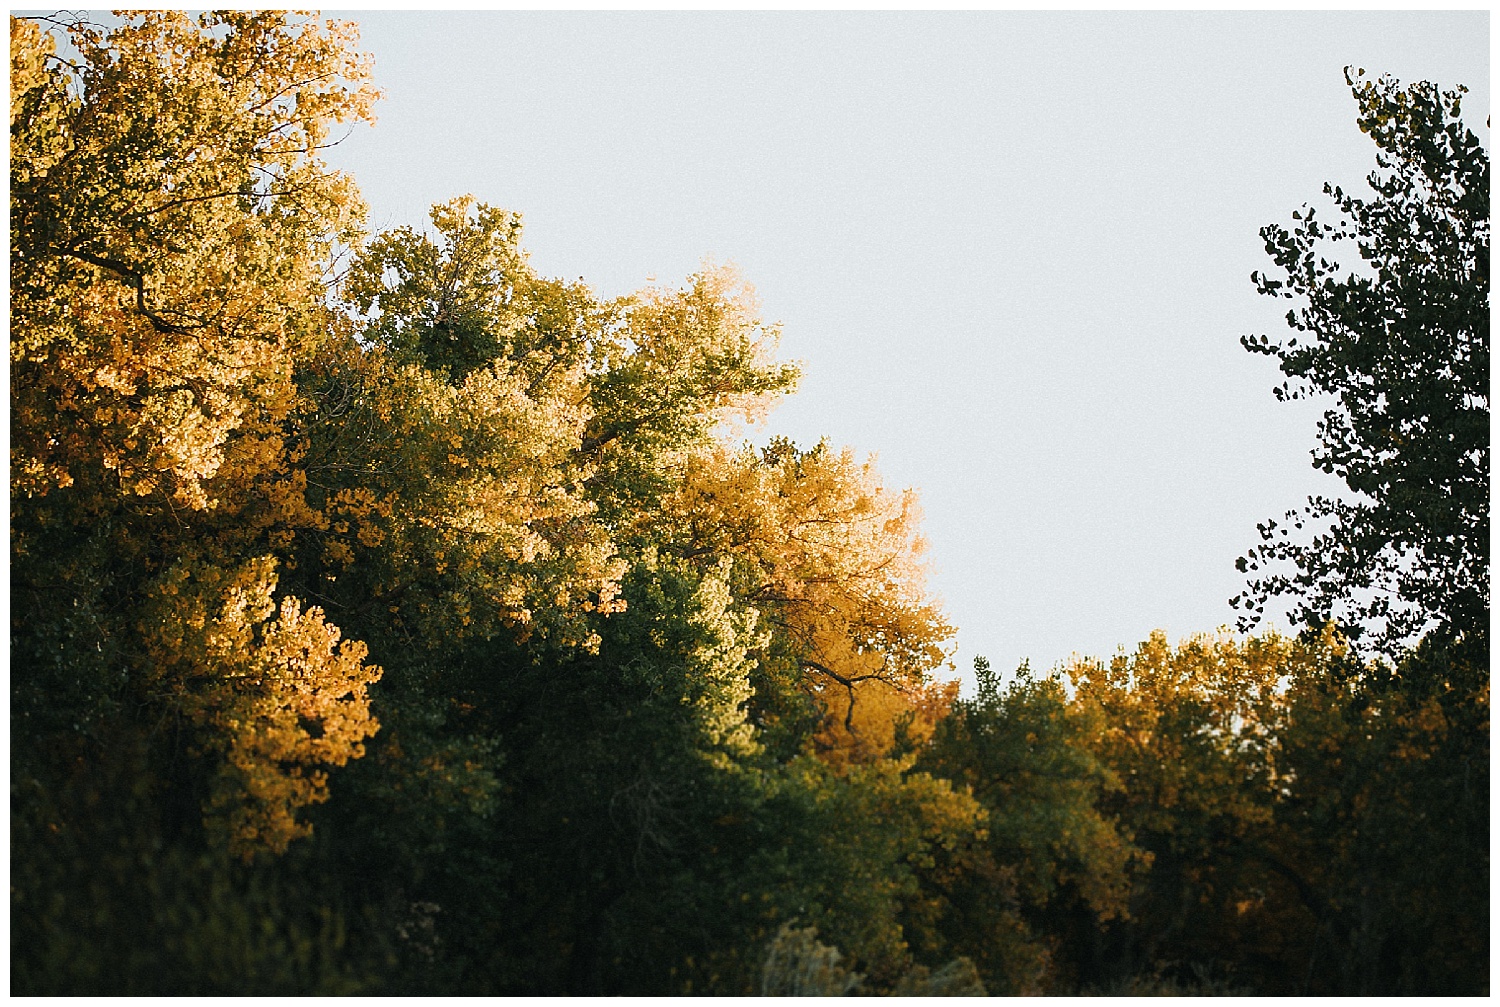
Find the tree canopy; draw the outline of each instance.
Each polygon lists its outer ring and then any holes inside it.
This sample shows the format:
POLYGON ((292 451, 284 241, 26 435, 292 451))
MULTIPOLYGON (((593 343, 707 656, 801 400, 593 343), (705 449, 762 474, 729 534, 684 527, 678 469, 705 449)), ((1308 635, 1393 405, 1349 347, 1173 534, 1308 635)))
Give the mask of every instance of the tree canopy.
POLYGON ((1306 508, 1260 526, 1262 541, 1238 566, 1256 575, 1235 603, 1247 606, 1241 629, 1253 626, 1272 596, 1293 599, 1293 620, 1315 627, 1332 618, 1353 638, 1369 635, 1376 648, 1392 656, 1434 625, 1453 632, 1485 631, 1489 612, 1489 158, 1485 148, 1460 117, 1465 89, 1445 92, 1426 82, 1404 87, 1390 77, 1346 73, 1359 107, 1358 125, 1376 143, 1377 170, 1368 177, 1369 198, 1325 184, 1336 215, 1330 220, 1310 204, 1293 213, 1293 226, 1268 225, 1261 233, 1276 269, 1251 276, 1261 294, 1296 301, 1286 320, 1296 334, 1283 341, 1244 337, 1246 350, 1275 357, 1288 380, 1275 389, 1278 398, 1334 396, 1319 426, 1314 466, 1345 481, 1349 498, 1311 498, 1306 508), (1341 250, 1358 254, 1357 266, 1346 266, 1331 258, 1341 250), (1313 531, 1311 541, 1287 531, 1313 531))
POLYGON ((465 195, 432 208, 429 224, 369 233, 355 184, 322 158, 341 124, 371 120, 377 94, 353 24, 301 14, 140 12, 101 25, 69 16, 11 19, 11 881, 13 990, 31 994, 1010 994, 1067 992, 1472 993, 1487 989, 1488 818, 1487 481, 1487 156, 1459 122, 1456 95, 1356 80, 1362 123, 1385 153, 1368 203, 1331 189, 1349 229, 1266 230, 1277 263, 1314 345, 1252 343, 1313 389, 1338 392, 1318 458, 1369 500, 1328 505, 1334 537, 1252 554, 1299 571, 1250 585, 1255 613, 1273 593, 1299 592, 1308 629, 1298 637, 1205 635, 1004 681, 981 659, 974 697, 946 677, 954 630, 927 586, 919 502, 853 449, 740 436, 798 382, 747 282, 723 266, 616 299, 538 273, 525 255, 521 216, 465 195), (1307 258, 1314 242, 1349 237, 1379 269, 1375 280, 1307 258), (1366 627, 1385 648, 1377 659, 1350 645, 1366 627))

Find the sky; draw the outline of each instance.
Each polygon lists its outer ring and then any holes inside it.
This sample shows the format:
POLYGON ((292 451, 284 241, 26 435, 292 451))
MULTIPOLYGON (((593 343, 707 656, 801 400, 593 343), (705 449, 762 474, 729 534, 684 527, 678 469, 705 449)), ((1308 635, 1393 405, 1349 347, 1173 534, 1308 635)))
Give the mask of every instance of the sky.
POLYGON ((1276 363, 1241 349, 1240 335, 1283 332, 1287 304, 1256 296, 1248 275, 1268 263, 1258 231, 1318 197, 1325 180, 1361 189, 1375 150, 1359 130, 1343 67, 1470 88, 1466 118, 1488 146, 1489 13, 1015 13, 885 14, 472 13, 354 13, 384 93, 375 127, 354 129, 329 159, 358 178, 376 228, 425 224, 429 205, 466 193, 523 214, 532 264, 545 275, 584 279, 605 296, 684 280, 707 260, 736 265, 782 333, 781 356, 802 364, 801 389, 748 435, 759 443, 775 434, 874 453, 887 484, 920 491, 933 590, 958 628, 953 661, 964 676, 977 653, 1005 672, 1026 659, 1039 672, 1077 656, 1107 658, 1161 628, 1173 640, 1233 623, 1228 600, 1244 583, 1233 562, 1257 541, 1255 524, 1339 486, 1309 466, 1320 406, 1275 402, 1276 363))

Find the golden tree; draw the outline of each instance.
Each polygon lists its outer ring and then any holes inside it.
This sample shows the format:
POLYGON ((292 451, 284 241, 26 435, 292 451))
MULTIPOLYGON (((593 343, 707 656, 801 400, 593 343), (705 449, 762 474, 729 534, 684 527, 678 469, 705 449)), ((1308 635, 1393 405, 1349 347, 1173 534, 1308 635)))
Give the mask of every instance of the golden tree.
MULTIPOLYGON (((320 156, 337 124, 370 119, 375 94, 352 24, 273 12, 205 14, 149 11, 109 29, 86 21, 12 19, 11 367, 12 371, 12 556, 20 612, 44 613, 21 637, 92 632, 111 655, 91 671, 95 702, 119 695, 119 664, 126 665, 127 692, 165 702, 213 726, 205 745, 225 753, 225 785, 213 804, 229 816, 234 849, 281 848, 297 832, 295 809, 325 796, 321 766, 342 763, 375 728, 364 689, 381 674, 313 608, 292 597, 275 604, 278 558, 290 538, 327 520, 307 504, 300 443, 288 430, 308 404, 294 381, 297 362, 316 349, 328 330, 327 273, 335 247, 354 238, 364 211, 350 178, 327 168, 320 156), (75 593, 76 617, 48 603, 58 584, 75 593), (66 36, 73 58, 56 53, 55 34, 66 36)), ((37 670, 21 660, 17 678, 37 670)))

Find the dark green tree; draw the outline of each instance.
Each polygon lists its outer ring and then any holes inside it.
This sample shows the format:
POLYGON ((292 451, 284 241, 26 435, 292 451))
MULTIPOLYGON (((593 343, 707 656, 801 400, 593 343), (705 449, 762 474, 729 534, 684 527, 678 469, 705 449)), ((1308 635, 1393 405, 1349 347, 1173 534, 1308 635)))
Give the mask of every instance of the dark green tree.
POLYGON ((1485 147, 1460 117, 1464 88, 1446 92, 1425 81, 1404 86, 1389 76, 1371 80, 1361 71, 1345 74, 1359 106, 1359 125, 1377 144, 1377 170, 1367 177, 1374 197, 1361 197, 1328 183, 1323 189, 1336 208, 1331 221, 1305 205, 1290 229, 1272 224, 1261 230, 1275 270, 1251 275, 1260 293, 1297 302, 1286 318, 1295 334, 1283 342, 1242 336, 1245 349, 1277 358, 1286 380, 1274 391, 1279 399, 1334 395, 1320 423, 1313 465, 1344 480, 1352 494, 1342 499, 1312 497, 1305 508, 1259 526, 1262 542, 1236 563, 1252 579, 1232 604, 1243 609, 1241 632, 1255 626, 1271 598, 1290 599, 1292 621, 1315 628, 1331 618, 1351 637, 1393 657, 1428 629, 1439 625, 1456 634, 1485 628, 1489 609, 1489 158, 1485 147), (1352 246, 1360 261, 1350 268, 1332 257, 1352 246))
POLYGON ((1273 225, 1262 230, 1276 275, 1252 274, 1260 292, 1298 302, 1286 319, 1296 334, 1283 342, 1245 337, 1246 349, 1277 358, 1287 379, 1275 392, 1280 399, 1335 395, 1320 424, 1314 465, 1346 482, 1345 499, 1311 498, 1306 508, 1260 526, 1262 542, 1237 564, 1252 579, 1234 603, 1246 609, 1239 628, 1254 626, 1272 597, 1291 600, 1291 618, 1312 633, 1331 621, 1362 651, 1293 679, 1274 732, 1273 759, 1288 780, 1276 796, 1274 831, 1282 864, 1298 864, 1300 898, 1314 925, 1311 937, 1279 963, 1281 975, 1301 974, 1299 992, 1469 994, 1487 991, 1488 919, 1489 326, 1490 172, 1488 150, 1460 118, 1464 91, 1345 72, 1359 107, 1359 125, 1377 144, 1377 169, 1367 178, 1374 196, 1361 198, 1327 184, 1336 211, 1331 223, 1305 206, 1290 230, 1273 225), (1360 261, 1347 269, 1332 257, 1352 243, 1360 261))

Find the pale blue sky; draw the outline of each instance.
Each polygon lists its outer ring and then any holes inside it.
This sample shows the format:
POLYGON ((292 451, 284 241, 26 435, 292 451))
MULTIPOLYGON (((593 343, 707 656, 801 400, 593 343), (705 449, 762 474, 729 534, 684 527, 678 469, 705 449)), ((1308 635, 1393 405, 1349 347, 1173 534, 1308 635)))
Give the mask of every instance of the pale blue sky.
POLYGON ((606 295, 685 278, 706 256, 735 263, 760 293, 766 318, 783 323, 782 355, 804 363, 803 387, 761 430, 875 451, 888 482, 920 489, 936 590, 957 626, 960 671, 980 652, 1006 671, 1026 657, 1041 671, 1077 652, 1104 657, 1162 627, 1174 638, 1233 621, 1227 600, 1241 585, 1232 561, 1255 541, 1255 523, 1330 487, 1308 465, 1316 412, 1274 402, 1275 364, 1240 349, 1240 334, 1278 331, 1285 308, 1256 297, 1247 276, 1265 260, 1257 230, 1317 196, 1324 179, 1355 186, 1374 164, 1340 69, 1346 65, 1471 88, 1469 121, 1488 143, 1489 14, 1332 13, 567 14, 355 13, 385 96, 376 128, 356 130, 332 157, 358 177, 377 227, 424 223, 427 205, 464 193, 523 213, 533 263, 545 274, 584 278, 606 295))

